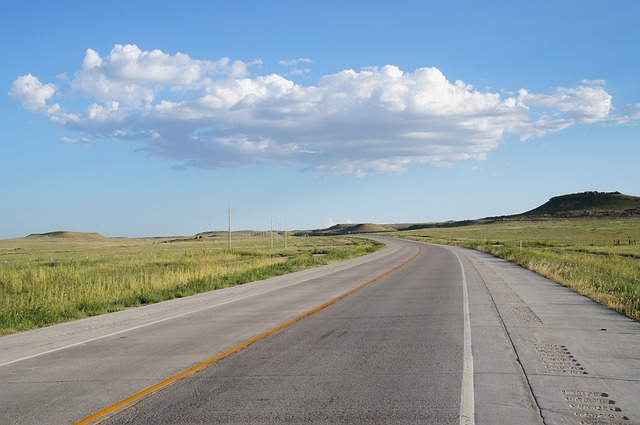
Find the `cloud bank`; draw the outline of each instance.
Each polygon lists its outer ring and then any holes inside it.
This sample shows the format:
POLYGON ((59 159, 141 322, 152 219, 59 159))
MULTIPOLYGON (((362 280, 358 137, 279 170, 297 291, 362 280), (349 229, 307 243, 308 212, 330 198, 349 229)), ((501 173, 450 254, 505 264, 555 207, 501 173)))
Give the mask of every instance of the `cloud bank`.
MULTIPOLYGON (((9 95, 29 111, 45 114, 53 123, 82 136, 65 138, 66 143, 89 143, 98 139, 139 141, 150 154, 164 158, 173 166, 206 168, 231 167, 261 163, 272 164, 297 164, 331 173, 361 176, 369 173, 402 172, 411 164, 445 165, 464 160, 482 160, 510 134, 524 140, 559 131, 577 124, 629 121, 637 116, 638 105, 628 105, 635 112, 631 118, 614 115, 611 96, 605 90, 603 81, 583 81, 574 88, 555 88, 551 94, 535 94, 523 89, 513 96, 481 91, 462 81, 451 82, 435 67, 406 72, 393 65, 343 71, 321 77, 316 85, 303 86, 277 74, 261 75, 251 74, 251 67, 259 62, 197 60, 181 53, 171 55, 158 50, 143 51, 134 45, 116 45, 106 57, 88 48, 81 69, 58 85, 42 82, 30 73, 13 81, 9 95)), ((280 61, 287 66, 312 63, 309 58, 280 61)))

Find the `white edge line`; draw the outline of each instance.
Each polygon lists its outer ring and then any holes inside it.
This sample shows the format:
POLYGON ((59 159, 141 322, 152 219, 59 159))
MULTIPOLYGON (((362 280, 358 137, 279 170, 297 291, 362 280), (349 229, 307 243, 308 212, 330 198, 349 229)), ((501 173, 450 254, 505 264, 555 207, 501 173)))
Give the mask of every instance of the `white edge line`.
MULTIPOLYGON (((277 290, 283 289, 288 287, 306 282, 310 280, 326 276, 359 265, 378 259, 377 255, 370 259, 371 260, 356 263, 343 268, 342 267, 320 276, 312 276, 302 280, 285 285, 229 300, 195 310, 190 311, 129 328, 118 331, 112 333, 89 339, 35 354, 6 362, 0 364, 1 367, 24 361, 85 344, 135 330, 196 313, 248 298, 277 290)), ((390 255, 398 250, 395 250, 386 255, 390 255)))
POLYGON ((455 255, 459 262, 462 274, 463 292, 463 301, 464 329, 463 336, 464 340, 463 363, 462 383, 461 387, 460 420, 460 425, 475 425, 474 394, 473 365, 472 351, 468 292, 465 268, 461 259, 456 252, 450 249, 451 252, 455 255))

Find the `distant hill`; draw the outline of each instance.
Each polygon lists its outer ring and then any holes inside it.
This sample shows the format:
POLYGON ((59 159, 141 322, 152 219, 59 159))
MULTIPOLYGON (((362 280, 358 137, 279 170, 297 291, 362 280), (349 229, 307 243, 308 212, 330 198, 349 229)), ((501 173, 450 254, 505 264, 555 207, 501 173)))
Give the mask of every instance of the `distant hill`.
POLYGON ((505 216, 514 218, 521 217, 574 217, 597 216, 636 216, 640 215, 640 197, 621 194, 620 192, 593 192, 593 191, 553 197, 546 203, 530 211, 514 216, 505 216))
MULTIPOLYGON (((378 224, 367 223, 361 224, 338 224, 325 229, 305 230, 289 233, 295 236, 330 236, 356 234, 376 233, 433 228, 457 227, 501 221, 536 220, 559 218, 606 217, 640 217, 640 197, 623 194, 619 192, 602 192, 591 191, 553 197, 538 207, 524 213, 467 220, 430 223, 378 224)), ((31 234, 26 238, 50 238, 86 240, 108 239, 99 233, 88 233, 64 231, 57 231, 40 234, 31 234)), ((164 242, 175 242, 195 239, 226 238, 229 234, 225 231, 209 231, 200 233, 192 237, 177 237, 164 242)), ((268 232, 245 231, 233 231, 233 237, 250 237, 265 236, 268 232)), ((282 231, 274 232, 274 237, 279 237, 284 235, 282 231)))
POLYGON ((106 237, 98 233, 70 232, 72 231, 54 231, 56 232, 51 232, 39 234, 29 234, 26 238, 36 239, 34 238, 47 238, 70 239, 106 239, 106 237))
POLYGON ((397 230, 392 227, 383 225, 368 223, 362 224, 338 224, 326 229, 320 229, 309 231, 300 231, 295 233, 296 236, 308 235, 313 236, 328 236, 354 234, 373 233, 389 232, 397 230))
POLYGON ((459 221, 453 221, 429 223, 412 223, 379 225, 373 224, 339 224, 326 229, 321 229, 310 231, 300 231, 295 235, 319 235, 323 236, 412 230, 428 228, 437 228, 460 227, 470 225, 507 221, 565 218, 598 217, 629 217, 640 216, 640 197, 625 195, 618 192, 600 192, 590 191, 553 197, 546 203, 525 213, 459 221))
MULTIPOLYGON (((193 237, 197 238, 224 238, 228 237, 228 231, 207 231, 205 232, 200 232, 193 237)), ((235 236, 250 237, 255 235, 257 231, 249 230, 243 230, 239 231, 232 231, 232 235, 235 236)))
POLYGON ((470 225, 490 223, 498 221, 507 221, 530 220, 562 218, 607 217, 640 217, 640 197, 622 194, 618 192, 602 192, 590 191, 586 192, 557 196, 552 198, 542 205, 529 211, 519 214, 490 217, 472 220, 456 221, 451 221, 440 223, 431 223, 396 226, 399 230, 412 230, 426 228, 459 227, 470 225))

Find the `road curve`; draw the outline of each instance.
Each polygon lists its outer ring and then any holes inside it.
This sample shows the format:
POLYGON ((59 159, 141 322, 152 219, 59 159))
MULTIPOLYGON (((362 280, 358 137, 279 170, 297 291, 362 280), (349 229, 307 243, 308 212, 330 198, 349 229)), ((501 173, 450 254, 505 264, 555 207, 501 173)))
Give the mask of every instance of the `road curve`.
POLYGON ((515 265, 472 250, 384 238, 387 250, 355 260, 238 287, 0 338, 0 423, 75 423, 197 366, 260 335, 267 336, 166 387, 95 418, 113 423, 435 423, 521 424, 592 423, 617 424, 640 423, 640 325, 515 265), (294 323, 267 335, 271 330, 298 317, 294 323), (329 302, 326 309, 313 310, 329 302))
POLYGON ((40 423, 67 424, 76 422, 215 356, 300 315, 394 268, 415 254, 417 249, 393 242, 385 250, 360 258, 248 284, 21 333, 0 338, 0 423, 15 424, 29 424, 40 423))

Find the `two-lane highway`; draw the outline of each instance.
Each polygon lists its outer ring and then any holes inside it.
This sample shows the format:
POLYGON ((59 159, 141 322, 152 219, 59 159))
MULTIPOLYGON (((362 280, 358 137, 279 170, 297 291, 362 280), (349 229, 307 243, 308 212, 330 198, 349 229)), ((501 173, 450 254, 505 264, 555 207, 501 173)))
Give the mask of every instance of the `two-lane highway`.
POLYGON ((387 250, 344 263, 151 306, 0 338, 0 423, 16 424, 93 422, 124 423, 376 423, 477 424, 640 423, 640 325, 603 308, 539 276, 501 260, 469 250, 384 238, 387 250))
POLYGON ((391 275, 349 296, 331 308, 313 317, 301 321, 251 348, 225 359, 214 366, 118 417, 113 423, 149 424, 164 423, 182 424, 201 423, 408 423, 453 424, 459 421, 463 364, 463 305, 461 271, 450 251, 421 245, 419 256, 391 275))

